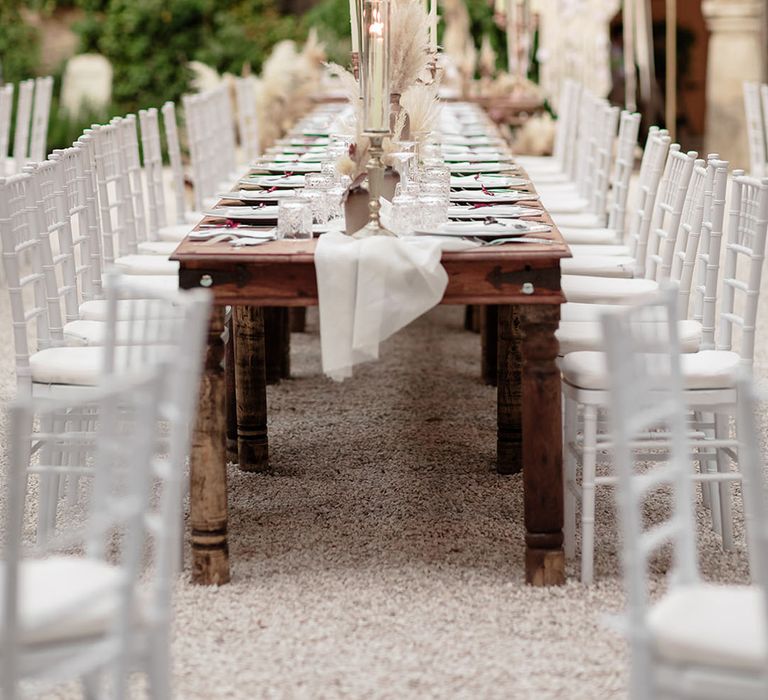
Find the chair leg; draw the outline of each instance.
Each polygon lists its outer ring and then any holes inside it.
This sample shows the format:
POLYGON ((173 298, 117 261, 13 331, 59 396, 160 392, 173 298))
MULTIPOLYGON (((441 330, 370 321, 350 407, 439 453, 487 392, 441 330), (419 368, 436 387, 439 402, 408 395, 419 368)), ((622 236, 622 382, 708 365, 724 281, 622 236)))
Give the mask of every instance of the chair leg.
MULTIPOLYGON (((727 551, 732 550, 734 545, 732 512, 731 503, 731 481, 724 480, 718 483, 722 544, 723 549, 727 551)), ((727 439, 729 435, 729 418, 728 414, 716 413, 715 418, 715 433, 716 439, 727 439)), ((717 449, 717 469, 719 473, 724 474, 730 472, 730 459, 723 449, 717 449)))
MULTIPOLYGON (((53 473, 40 473, 39 481, 37 537, 38 544, 42 544, 49 539, 55 529, 56 512, 59 494, 59 485, 60 479, 58 475, 53 473)), ((50 444, 46 444, 40 451, 40 464, 48 466, 60 463, 61 455, 59 451, 54 451, 50 444)), ((63 431, 61 420, 45 418, 40 427, 42 433, 55 434, 63 431)))
POLYGON ((564 494, 564 552, 566 557, 571 558, 576 555, 576 497, 574 491, 576 487, 576 457, 572 450, 576 440, 577 432, 578 404, 574 401, 564 397, 564 441, 563 454, 564 476, 563 482, 564 494))
POLYGON ((585 584, 591 584, 593 580, 594 558, 595 485, 596 463, 597 417, 596 406, 584 405, 583 423, 582 474, 582 514, 581 518, 582 532, 581 559, 581 581, 585 584))
MULTIPOLYGON (((710 485, 705 482, 700 482, 703 506, 708 509, 711 509, 710 485)), ((701 411, 693 411, 693 418, 694 428, 698 428, 703 422, 703 415, 701 411)), ((698 469, 700 473, 705 473, 707 470, 707 460, 703 457, 697 460, 698 469)), ((695 448, 698 453, 700 448, 695 448)))
MULTIPOLYGON (((720 493, 717 483, 710 481, 707 485, 709 493, 709 503, 711 511, 712 530, 722 536, 722 516, 720 501, 720 493)), ((714 438, 717 436, 716 423, 716 414, 707 413, 702 416, 706 423, 715 423, 715 429, 706 428, 705 432, 707 437, 714 438)), ((710 456, 706 461, 706 472, 712 474, 717 471, 717 456, 710 456)))
POLYGON ((171 689, 170 674, 171 662, 169 652, 169 642, 162 634, 152 645, 151 653, 149 655, 146 668, 148 684, 148 697, 152 700, 169 700, 171 697, 171 689))

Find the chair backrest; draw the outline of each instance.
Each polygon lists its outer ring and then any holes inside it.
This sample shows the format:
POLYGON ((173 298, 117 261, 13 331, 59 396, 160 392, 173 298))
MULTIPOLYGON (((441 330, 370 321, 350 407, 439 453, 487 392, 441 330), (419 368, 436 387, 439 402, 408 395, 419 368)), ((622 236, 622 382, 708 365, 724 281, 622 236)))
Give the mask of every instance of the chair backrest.
POLYGON ((654 301, 602 317, 610 384, 610 428, 613 445, 613 462, 618 482, 616 497, 622 537, 622 561, 628 605, 628 629, 632 658, 630 678, 630 697, 647 698, 652 667, 652 657, 646 619, 648 604, 648 561, 662 545, 672 541, 674 549, 673 582, 677 584, 693 583, 698 580, 692 486, 686 431, 686 410, 680 366, 680 349, 677 326, 676 290, 666 287, 654 301), (644 503, 650 492, 670 486, 673 492, 673 506, 669 518, 645 528, 643 514, 644 503), (665 439, 657 453, 643 456, 655 462, 646 470, 635 469, 633 443, 660 428, 664 430, 665 439))
POLYGON ((187 209, 184 172, 176 117, 175 104, 169 101, 162 106, 163 122, 172 174, 172 180, 174 193, 176 216, 176 224, 185 224, 185 213, 187 209))
POLYGON ((627 234, 627 239, 632 255, 637 258, 640 250, 645 250, 647 243, 647 239, 660 179, 665 166, 671 140, 666 131, 652 129, 649 133, 642 158, 638 179, 636 199, 630 206, 630 216, 627 234))
POLYGON ((205 111, 205 106, 202 95, 184 95, 182 99, 190 159, 193 183, 194 205, 196 212, 204 209, 203 201, 211 187, 211 173, 215 168, 215 163, 209 162, 206 168, 206 159, 211 156, 208 146, 211 137, 206 138, 205 111))
POLYGON ((35 84, 34 78, 19 83, 17 108, 15 126, 13 155, 16 172, 20 172, 28 160, 28 151, 30 131, 30 125, 35 84))
POLYGON ((716 153, 709 156, 708 169, 714 170, 710 189, 708 182, 700 237, 694 273, 695 279, 691 317, 702 324, 701 350, 715 349, 716 308, 726 193, 728 178, 728 162, 719 160, 716 153))
POLYGON ((593 150, 593 160, 594 170, 590 180, 591 191, 587 192, 591 202, 590 208, 593 213, 601 217, 605 217, 610 180, 611 165, 620 112, 618 108, 603 103, 598 109, 600 129, 595 135, 593 150))
POLYGON ((626 215, 627 201, 631 176, 634 170, 635 154, 641 116, 624 111, 620 118, 618 139, 611 177, 607 204, 603 206, 601 213, 605 215, 607 209, 607 227, 616 232, 617 239, 623 239, 626 222, 626 215))
POLYGON ((139 120, 148 206, 150 238, 156 239, 160 228, 167 226, 167 219, 165 195, 163 180, 163 165, 158 113, 156 108, 139 111, 139 120))
POLYGON ((10 83, 0 87, 0 177, 10 174, 8 161, 9 155, 9 149, 10 129, 13 106, 14 85, 10 83))
POLYGON ((93 141, 94 170, 96 178, 100 225, 102 233, 102 248, 105 267, 109 266, 117 257, 137 252, 137 243, 134 213, 128 172, 122 157, 117 124, 112 123, 105 125, 95 125, 89 130, 85 131, 84 137, 93 141))
POLYGON ((668 152, 666 164, 656 197, 652 216, 645 244, 641 241, 637 251, 637 276, 641 275, 658 281, 668 279, 671 270, 673 254, 687 192, 697 155, 693 150, 685 154, 679 150, 679 145, 673 144, 668 152))
MULTIPOLYGON (((763 117, 766 148, 766 154, 768 158, 768 83, 760 85, 760 90, 762 110, 763 117)), ((766 164, 766 175, 768 175, 768 164, 766 164)))
POLYGON ((564 126, 565 133, 564 160, 564 169, 570 176, 572 180, 576 177, 578 161, 577 155, 578 151, 578 136, 580 125, 580 106, 583 98, 586 99, 586 92, 580 84, 574 81, 569 96, 568 118, 564 126))
POLYGON ((679 302, 678 306, 681 318, 688 318, 688 314, 695 267, 701 246, 708 246, 714 217, 721 231, 724 209, 724 201, 720 200, 715 202, 713 196, 715 189, 724 188, 727 180, 727 162, 717 160, 717 155, 710 155, 707 162, 697 159, 691 178, 680 222, 680 226, 675 247, 670 280, 678 284, 679 292, 679 302))
POLYGON ((73 147, 56 150, 50 155, 51 160, 62 162, 61 174, 66 206, 70 219, 78 289, 83 301, 102 297, 102 262, 101 239, 98 218, 98 208, 93 168, 92 144, 89 140, 81 139, 73 147))
POLYGON ((51 104, 53 89, 53 76, 39 77, 35 81, 34 102, 32 114, 30 143, 29 148, 29 160, 33 162, 42 162, 47 156, 47 139, 51 104))
MULTIPOLYGON (((758 413, 758 396, 754 380, 749 372, 744 372, 737 381, 738 393, 737 420, 739 446, 738 450, 739 466, 742 476, 742 487, 752 583, 761 585, 765 596, 765 612, 768 617, 768 546, 768 487, 764 472, 765 461, 759 442, 760 430, 756 417, 758 413)), ((768 630, 768 623, 764 629, 768 630)))
MULTIPOLYGON (((112 678, 114 697, 124 697, 130 660, 139 640, 131 633, 135 626, 137 593, 145 542, 145 519, 150 503, 152 458, 159 436, 158 410, 165 367, 161 364, 131 377, 113 381, 110 387, 87 390, 58 400, 28 398, 14 402, 10 408, 11 441, 3 575, 3 623, 0 638, 1 689, 6 700, 18 698, 18 683, 25 672, 43 678, 48 674, 71 673, 75 678, 94 670, 107 671, 112 678), (90 604, 111 606, 110 621, 102 635, 57 642, 57 662, 33 665, 22 636, 20 618, 23 572, 26 559, 51 559, 51 576, 57 576, 62 554, 70 560, 68 568, 88 562, 90 572, 102 571, 97 563, 108 563, 113 574, 100 585, 95 583, 89 600, 75 599, 76 609, 61 610, 36 624, 40 626, 61 624, 61 617, 72 616, 90 604), (42 475, 61 471, 60 459, 47 459, 46 455, 67 455, 65 462, 72 471, 79 469, 93 475, 85 522, 75 519, 66 527, 39 542, 31 556, 23 556, 22 537, 28 475, 30 471, 42 475), (42 426, 53 425, 61 416, 92 415, 96 424, 96 432, 86 432, 67 423, 62 431, 32 431, 35 422, 42 426), (39 463, 30 468, 31 446, 34 439, 40 455, 39 463), (109 542, 116 534, 120 539, 119 553, 109 542), (73 547, 80 547, 84 554, 72 555, 73 547)), ((51 580, 52 593, 57 581, 51 580)))
POLYGON ((750 173, 755 177, 768 176, 768 146, 766 142, 766 130, 761 105, 760 84, 751 82, 744 82, 743 87, 747 137, 750 162, 750 173))
MULTIPOLYGON (((256 80, 254 75, 235 79, 235 85, 237 101, 238 123, 239 136, 242 155, 246 163, 253 163, 258 157, 261 151, 260 146, 259 127, 256 109, 256 80)), ((556 132, 555 148, 557 149, 557 134, 556 132)))
POLYGON ((740 329, 741 339, 739 350, 743 365, 751 367, 754 355, 756 323, 768 224, 768 177, 760 180, 746 176, 742 171, 733 171, 722 280, 721 304, 716 345, 717 349, 728 350, 732 349, 734 328, 740 329), (737 305, 737 294, 742 298, 737 305))
MULTIPOLYGON (((52 337, 49 322, 48 297, 42 263, 42 242, 37 230, 37 222, 34 215, 36 204, 29 174, 23 173, 0 180, 0 237, 5 275, 10 299, 17 381, 20 395, 31 395, 31 372, 29 362, 30 355, 37 350, 62 344, 62 337, 52 337), (27 261, 31 269, 27 272, 22 266, 23 259, 27 261)), ((61 320, 54 321, 54 326, 61 328, 61 320)), ((52 310, 56 312, 59 307, 57 303, 52 310)))
POLYGON ((112 123, 116 124, 121 165, 125 173, 125 184, 129 193, 130 209, 133 225, 128 228, 129 238, 127 244, 130 252, 135 253, 139 242, 149 241, 149 232, 147 224, 147 215, 144 197, 144 187, 140 155, 136 116, 130 114, 124 117, 112 119, 112 123))
POLYGON ((575 178, 578 193, 583 197, 589 198, 592 191, 594 171, 596 165, 597 143, 602 112, 608 103, 583 90, 579 107, 579 116, 576 149, 575 178))
POLYGON ((202 370, 208 322, 211 309, 211 294, 204 289, 163 291, 144 287, 129 276, 110 270, 106 279, 108 333, 105 348, 105 375, 118 375, 155 362, 171 351, 172 361, 163 380, 160 417, 170 425, 167 449, 164 455, 155 457, 154 473, 162 485, 158 516, 149 522, 149 533, 156 540, 156 564, 153 574, 152 609, 159 625, 170 616, 170 598, 174 575, 177 569, 185 473, 184 469, 198 397, 200 375, 202 370), (134 314, 117 313, 121 300, 139 298, 143 301, 134 314), (114 330, 119 318, 123 345, 117 345, 118 333, 114 330))

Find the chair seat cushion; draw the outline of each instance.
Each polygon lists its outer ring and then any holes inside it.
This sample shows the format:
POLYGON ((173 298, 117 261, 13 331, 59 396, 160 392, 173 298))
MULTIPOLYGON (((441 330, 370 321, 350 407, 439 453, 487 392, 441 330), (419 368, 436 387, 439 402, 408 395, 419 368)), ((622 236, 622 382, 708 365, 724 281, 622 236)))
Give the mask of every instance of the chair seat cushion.
POLYGON ((189 232, 193 229, 195 224, 202 218, 202 214, 194 223, 186 224, 180 224, 163 227, 158 230, 158 236, 161 241, 171 242, 175 242, 177 243, 184 239, 189 232))
POLYGON ((569 244, 609 245, 618 243, 618 234, 614 229, 608 228, 580 228, 558 225, 559 232, 569 244))
MULTIPOLYGON (((741 360, 737 353, 729 351, 707 350, 681 355, 681 368, 685 388, 689 390, 706 389, 726 389, 734 386, 741 360)), ((608 390, 610 381, 604 353, 596 351, 578 351, 565 355, 561 363, 563 378, 568 384, 585 389, 600 390, 608 390)))
POLYGON ((635 258, 630 256, 581 256, 561 260, 561 270, 564 275, 588 275, 604 277, 625 278, 633 277, 636 264, 635 258))
POLYGON ((559 227, 587 228, 590 229, 603 227, 606 217, 592 212, 585 213, 561 214, 555 214, 554 218, 555 224, 559 227))
MULTIPOLYGON (((56 556, 43 559, 24 560, 20 565, 19 578, 20 587, 19 624, 23 642, 29 645, 77 639, 104 633, 112 623, 119 604, 118 587, 122 574, 118 569, 102 561, 71 556, 56 556)), ((3 589, 4 575, 0 579, 0 589, 3 589)), ((4 563, 0 562, 0 570, 4 569, 4 563)))
POLYGON ((631 256, 630 247, 625 245, 617 244, 569 244, 570 252, 574 257, 597 256, 631 256))
MULTIPOLYGON (((598 321, 561 321, 556 334, 559 344, 559 355, 566 355, 574 352, 585 351, 594 351, 602 349, 604 345, 602 326, 598 321)), ((702 330, 700 322, 691 320, 683 320, 678 322, 678 330, 682 353, 696 353, 700 348, 702 330)))
POLYGON ((129 275, 178 275, 179 267, 179 263, 175 261, 170 261, 165 257, 157 255, 127 255, 115 259, 114 264, 117 268, 129 275))
POLYGON ((566 303, 561 306, 561 322, 569 321, 594 322, 599 322, 602 315, 608 313, 621 309, 621 305, 613 304, 583 303, 566 303))
MULTIPOLYGON (((156 319, 142 320, 142 316, 136 316, 138 320, 126 321, 117 321, 115 329, 117 337, 116 344, 121 345, 143 344, 154 339, 163 337, 162 326, 163 322, 156 319)), ((66 345, 70 347, 101 346, 105 344, 107 324, 102 321, 90 320, 77 320, 64 325, 63 332, 66 345)))
POLYGON ((534 172, 529 174, 537 189, 541 186, 544 186, 557 184, 574 185, 571 176, 562 172, 553 171, 551 172, 534 172))
POLYGON ((85 386, 96 386, 99 382, 104 360, 102 347, 57 347, 41 350, 31 355, 29 359, 32 382, 43 384, 59 384, 85 386))
MULTIPOLYGON (((125 299, 117 301, 117 320, 123 320, 146 317, 150 312, 149 306, 140 299, 125 299)), ((106 300, 91 300, 80 305, 79 310, 80 321, 105 321, 107 318, 107 304, 106 300)), ((149 277, 150 283, 159 282, 165 283, 157 286, 166 289, 173 289, 172 285, 166 283, 166 277, 149 277)))
POLYGON ((562 163, 551 155, 544 156, 524 155, 514 155, 515 162, 525 169, 529 170, 529 174, 536 172, 562 172, 562 163))
POLYGON ((138 250, 139 254, 148 255, 158 255, 165 256, 166 258, 172 254, 178 246, 178 243, 174 241, 164 241, 149 241, 138 244, 138 250))
POLYGON ((699 664, 736 670, 764 671, 768 662, 768 651, 763 592, 756 586, 734 586, 700 584, 675 587, 650 609, 647 620, 656 653, 666 660, 682 664, 699 664))
POLYGON ((579 275, 563 275, 561 283, 562 289, 569 302, 603 303, 610 304, 625 304, 639 302, 653 296, 658 289, 658 284, 655 280, 614 278, 579 275))

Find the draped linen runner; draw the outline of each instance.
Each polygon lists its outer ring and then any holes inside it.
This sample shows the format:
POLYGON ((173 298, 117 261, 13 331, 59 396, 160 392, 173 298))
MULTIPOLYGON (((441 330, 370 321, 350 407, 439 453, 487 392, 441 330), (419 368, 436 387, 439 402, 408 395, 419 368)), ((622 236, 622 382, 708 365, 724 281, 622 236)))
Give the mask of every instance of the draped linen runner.
POLYGON ((445 241, 438 238, 422 237, 398 238, 383 236, 356 239, 339 232, 330 232, 320 236, 315 254, 315 263, 318 291, 322 361, 323 372, 339 382, 351 376, 355 364, 378 359, 380 343, 440 302, 447 286, 448 276, 440 261, 443 249, 460 249, 474 246, 460 241, 445 241))

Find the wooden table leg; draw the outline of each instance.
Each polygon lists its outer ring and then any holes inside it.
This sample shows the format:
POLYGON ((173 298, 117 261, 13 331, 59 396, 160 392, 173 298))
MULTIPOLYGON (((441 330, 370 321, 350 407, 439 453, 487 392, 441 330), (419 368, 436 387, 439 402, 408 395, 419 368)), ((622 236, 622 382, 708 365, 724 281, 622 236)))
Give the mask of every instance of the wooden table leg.
POLYGON ((514 474, 521 471, 523 462, 522 445, 521 380, 521 366, 519 316, 514 306, 500 304, 497 308, 498 320, 498 375, 497 408, 497 472, 504 474, 514 474))
POLYGON ((474 306, 470 305, 465 306, 464 322, 464 326, 465 330, 470 331, 472 330, 473 320, 473 314, 474 306))
POLYGON ((481 363, 481 375, 485 384, 492 386, 497 386, 498 352, 498 306, 494 305, 481 306, 481 344, 482 348, 481 363))
POLYGON ((290 318, 290 331, 296 333, 304 333, 306 328, 306 307, 292 307, 289 312, 290 318))
POLYGON ((206 355, 196 424, 193 436, 190 464, 190 512, 193 582, 205 585, 221 585, 230 580, 227 535, 227 494, 225 424, 225 375, 222 363, 224 352, 222 334, 224 329, 223 308, 214 306, 211 317, 206 355))
POLYGON ((238 306, 235 310, 235 334, 237 409, 238 459, 240 469, 246 471, 265 471, 268 465, 267 407, 265 364, 265 324, 263 311, 260 307, 238 306))
POLYGON ((535 585, 558 585, 564 583, 562 457, 561 376, 557 365, 558 343, 555 337, 561 311, 557 305, 522 305, 519 309, 522 338, 522 406, 524 503, 526 532, 526 582, 535 585))
POLYGON ((233 308, 231 307, 225 319, 226 327, 225 364, 226 378, 226 396, 227 418, 226 437, 227 459, 231 462, 237 462, 238 457, 237 438, 237 420, 235 374, 235 354, 234 347, 233 308))
POLYGON ((290 329, 288 325, 288 309, 276 307, 265 307, 263 311, 264 317, 264 330, 266 346, 266 380, 268 384, 277 384, 281 379, 290 377, 290 329))

